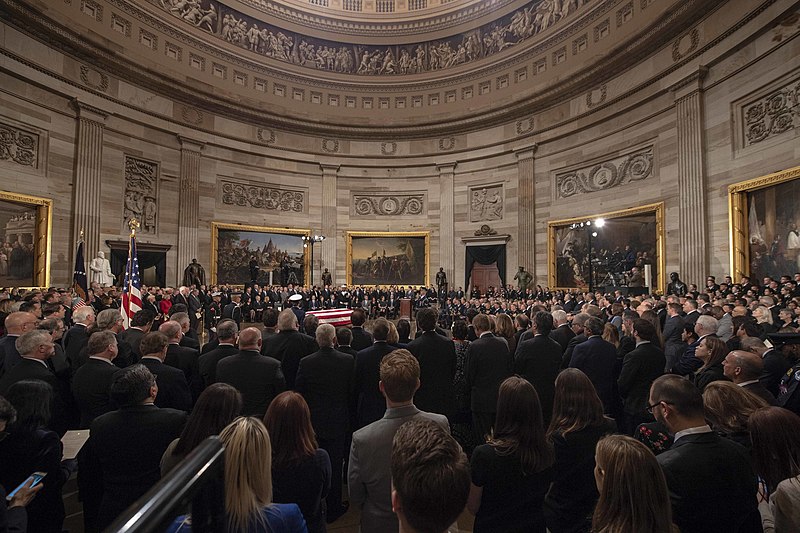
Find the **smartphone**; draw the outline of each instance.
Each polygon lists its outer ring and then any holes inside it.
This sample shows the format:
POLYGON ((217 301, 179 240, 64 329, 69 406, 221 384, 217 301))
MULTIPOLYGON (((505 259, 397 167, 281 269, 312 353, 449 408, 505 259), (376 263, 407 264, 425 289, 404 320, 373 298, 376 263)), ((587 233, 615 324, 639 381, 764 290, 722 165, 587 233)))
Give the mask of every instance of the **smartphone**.
POLYGON ((44 472, 34 472, 24 481, 11 492, 7 496, 6 498, 9 502, 23 486, 31 480, 33 480, 31 487, 35 487, 42 482, 43 478, 45 478, 47 474, 44 472))

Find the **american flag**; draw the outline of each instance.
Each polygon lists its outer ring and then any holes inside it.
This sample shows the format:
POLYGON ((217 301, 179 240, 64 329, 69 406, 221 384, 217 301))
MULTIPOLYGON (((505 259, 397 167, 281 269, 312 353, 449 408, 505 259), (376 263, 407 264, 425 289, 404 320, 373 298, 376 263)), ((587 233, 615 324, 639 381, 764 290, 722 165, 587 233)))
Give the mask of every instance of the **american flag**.
POLYGON ((142 309, 141 290, 141 279, 139 273, 139 268, 136 247, 135 236, 132 234, 130 238, 129 255, 123 287, 121 315, 122 314, 125 329, 130 328, 130 320, 136 313, 142 309))
POLYGON ((82 239, 78 244, 73 280, 73 288, 77 298, 73 301, 72 308, 75 310, 86 305, 87 305, 86 300, 88 292, 87 279, 84 256, 84 243, 82 239))
POLYGON ((322 310, 308 311, 307 314, 312 314, 316 316, 321 324, 324 323, 330 324, 336 328, 341 327, 346 327, 351 325, 351 321, 350 316, 353 310, 347 309, 333 309, 331 310, 322 310))

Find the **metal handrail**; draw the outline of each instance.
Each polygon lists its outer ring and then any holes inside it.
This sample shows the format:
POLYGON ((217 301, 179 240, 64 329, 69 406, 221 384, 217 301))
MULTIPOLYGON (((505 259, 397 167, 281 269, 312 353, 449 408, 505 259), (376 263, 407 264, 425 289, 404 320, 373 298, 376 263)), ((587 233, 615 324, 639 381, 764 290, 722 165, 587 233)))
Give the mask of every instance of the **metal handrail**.
POLYGON ((173 522, 176 517, 184 513, 190 502, 192 510, 192 532, 220 532, 224 530, 224 447, 217 436, 211 436, 202 442, 180 463, 157 484, 133 504, 106 529, 104 533, 137 533, 162 532, 173 522))

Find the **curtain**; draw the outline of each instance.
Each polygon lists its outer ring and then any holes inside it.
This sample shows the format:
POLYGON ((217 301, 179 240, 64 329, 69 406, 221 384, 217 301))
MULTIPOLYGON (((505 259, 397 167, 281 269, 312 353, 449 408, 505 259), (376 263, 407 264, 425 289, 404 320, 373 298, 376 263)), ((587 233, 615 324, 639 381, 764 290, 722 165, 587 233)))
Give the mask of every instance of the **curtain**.
MULTIPOLYGON (((155 267, 159 287, 165 287, 166 283, 166 252, 160 251, 144 252, 137 248, 137 256, 141 276, 145 269, 155 267)), ((118 285, 121 285, 124 281, 124 276, 128 258, 128 249, 111 249, 111 266, 112 272, 118 285)))
POLYGON ((488 265, 496 262, 502 284, 506 286, 506 248, 504 244, 499 245, 473 246, 466 246, 465 273, 465 280, 464 287, 469 294, 469 281, 475 263, 488 265))

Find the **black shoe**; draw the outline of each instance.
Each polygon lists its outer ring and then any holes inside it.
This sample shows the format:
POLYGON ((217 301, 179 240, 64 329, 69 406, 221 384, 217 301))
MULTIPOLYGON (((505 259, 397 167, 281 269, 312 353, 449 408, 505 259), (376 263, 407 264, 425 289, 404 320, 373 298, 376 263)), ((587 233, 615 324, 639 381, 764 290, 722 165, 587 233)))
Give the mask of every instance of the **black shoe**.
POLYGON ((332 511, 328 511, 326 519, 327 524, 331 524, 338 520, 342 516, 348 512, 349 508, 349 502, 344 502, 340 508, 336 510, 332 511))

